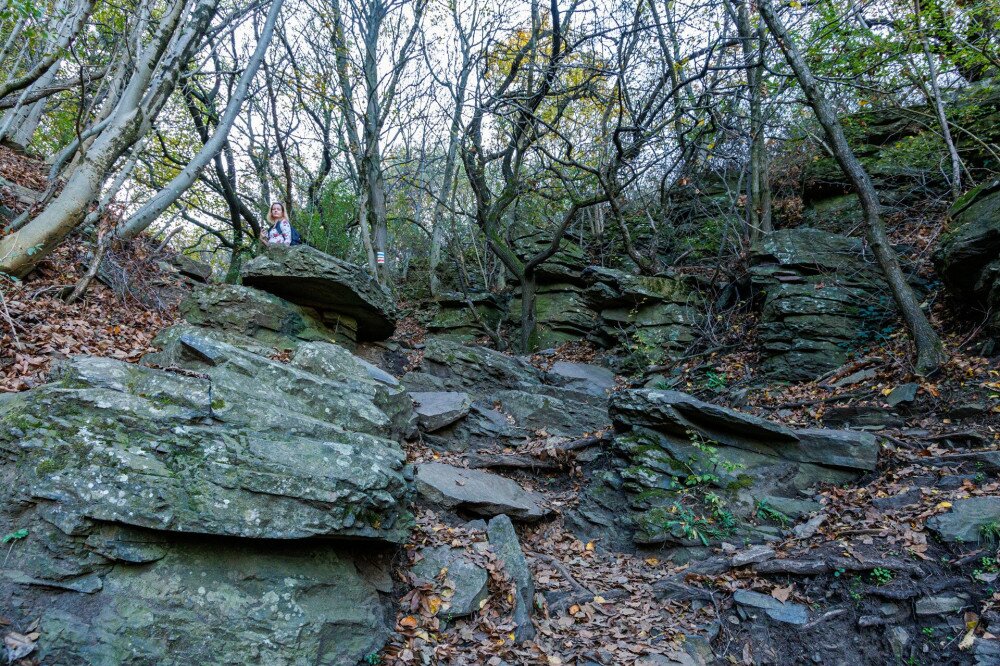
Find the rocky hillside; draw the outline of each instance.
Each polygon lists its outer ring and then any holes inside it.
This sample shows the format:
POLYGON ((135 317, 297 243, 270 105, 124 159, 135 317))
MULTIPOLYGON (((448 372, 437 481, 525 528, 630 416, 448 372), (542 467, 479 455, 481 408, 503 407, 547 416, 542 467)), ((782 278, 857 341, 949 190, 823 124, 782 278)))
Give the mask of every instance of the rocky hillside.
MULTIPOLYGON (((824 159, 811 160, 801 174, 805 196, 747 256, 742 274, 682 265, 652 277, 594 264, 583 248, 568 240, 539 273, 536 353, 520 357, 505 346, 520 319, 520 301, 509 292, 449 294, 404 308, 363 269, 305 246, 272 248, 242 265, 240 285, 214 281, 209 268, 144 238, 112 248, 87 299, 72 306, 62 301, 89 262, 88 238, 74 238, 30 278, 4 287, 0 457, 4 562, 0 570, 0 623, 8 662, 19 664, 643 664, 1000 664, 1000 406, 1000 182, 986 180, 948 209, 937 204, 926 163, 899 169, 898 158, 923 140, 912 119, 861 117, 851 134, 893 210, 907 214, 891 230, 909 280, 945 339, 950 360, 935 377, 912 376, 895 307, 868 247, 854 230, 855 200, 824 159), (939 238, 914 210, 949 219, 939 238)), ((3 190, 5 206, 31 206, 30 187, 3 190)), ((547 241, 527 232, 515 244, 526 258, 547 241)), ((962 144, 968 163, 984 168, 987 157, 962 144)))

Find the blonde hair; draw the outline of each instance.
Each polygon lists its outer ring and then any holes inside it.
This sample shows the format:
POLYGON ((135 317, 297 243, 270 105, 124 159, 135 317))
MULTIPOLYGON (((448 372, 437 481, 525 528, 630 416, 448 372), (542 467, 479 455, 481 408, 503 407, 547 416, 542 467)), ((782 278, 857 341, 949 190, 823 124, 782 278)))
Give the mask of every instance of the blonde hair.
POLYGON ((287 210, 285 204, 282 202, 272 202, 269 208, 268 218, 272 223, 278 221, 282 219, 287 219, 287 210), (274 217, 273 210, 274 206, 281 206, 281 217, 274 217))

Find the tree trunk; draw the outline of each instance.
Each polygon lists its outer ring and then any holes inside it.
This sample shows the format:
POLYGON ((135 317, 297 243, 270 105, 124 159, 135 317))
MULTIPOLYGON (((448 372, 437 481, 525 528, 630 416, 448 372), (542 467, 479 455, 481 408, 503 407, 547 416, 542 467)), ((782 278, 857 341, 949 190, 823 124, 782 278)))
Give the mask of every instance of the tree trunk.
POLYGON ((876 191, 868 175, 848 144, 835 110, 823 93, 805 60, 768 1, 764 0, 759 5, 760 13, 777 40, 778 45, 800 84, 807 99, 823 129, 837 161, 855 188, 864 212, 868 238, 917 350, 915 370, 918 375, 928 375, 937 371, 946 357, 940 340, 921 308, 899 265, 898 258, 891 246, 881 216, 881 205, 876 191))
POLYGON ((537 321, 536 307, 537 303, 536 290, 536 276, 534 270, 524 274, 520 279, 521 297, 521 317, 520 348, 521 352, 526 354, 532 352, 532 339, 535 332, 537 321))
POLYGON ((207 164, 216 157, 227 141, 230 130, 242 108, 250 83, 256 74, 273 33, 273 29, 284 0, 274 0, 258 43, 212 136, 203 146, 197 155, 165 186, 148 202, 116 229, 116 236, 124 238, 133 238, 143 231, 190 187, 207 164))
POLYGON ((175 86, 181 69, 192 55, 206 31, 215 10, 217 0, 195 0, 188 22, 181 22, 188 4, 177 2, 162 19, 158 33, 139 56, 126 87, 110 117, 111 122, 96 138, 80 164, 69 177, 62 191, 38 216, 15 233, 0 239, 0 271, 19 278, 25 276, 83 219, 87 208, 97 195, 116 161, 147 132, 175 86))

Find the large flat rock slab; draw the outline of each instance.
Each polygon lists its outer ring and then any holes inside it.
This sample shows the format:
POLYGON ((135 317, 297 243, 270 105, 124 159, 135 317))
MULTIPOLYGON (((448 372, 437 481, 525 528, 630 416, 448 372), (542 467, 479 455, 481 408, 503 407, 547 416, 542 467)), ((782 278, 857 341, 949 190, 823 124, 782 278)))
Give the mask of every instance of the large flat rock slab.
MULTIPOLYGON (((76 357, 56 369, 58 381, 20 395, 0 406, 0 448, 12 463, 6 473, 15 478, 20 502, 41 502, 53 520, 70 532, 89 520, 171 532, 260 539, 297 539, 316 536, 360 538, 397 542, 405 539, 409 518, 403 453, 396 442, 331 424, 317 437, 290 434, 283 423, 271 428, 266 420, 212 418, 212 413, 226 411, 210 379, 165 372, 102 358, 76 357)), ((349 423, 349 409, 339 415, 349 423)))
POLYGON ((393 335, 398 313, 390 293, 378 284, 374 277, 361 267, 341 260, 304 245, 290 247, 272 246, 265 253, 246 263, 241 272, 243 284, 273 294, 298 305, 314 308, 321 312, 346 315, 356 323, 358 341, 383 340, 393 335))
POLYGON ((490 517, 505 514, 515 519, 533 521, 548 515, 549 510, 544 507, 544 498, 540 494, 526 490, 514 481, 498 475, 476 470, 466 469, 442 463, 430 463, 417 466, 415 481, 417 490, 426 500, 450 510, 463 510, 477 515, 490 517))

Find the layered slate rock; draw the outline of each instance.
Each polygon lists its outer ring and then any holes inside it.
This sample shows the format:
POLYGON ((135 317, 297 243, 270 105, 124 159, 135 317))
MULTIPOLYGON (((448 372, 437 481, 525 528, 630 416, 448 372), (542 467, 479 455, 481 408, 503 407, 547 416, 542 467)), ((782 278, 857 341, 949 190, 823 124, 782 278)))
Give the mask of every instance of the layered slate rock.
POLYGON ((946 541, 969 543, 977 543, 981 541, 994 541, 1000 538, 1000 497, 974 497, 966 499, 955 500, 949 511, 934 516, 927 521, 927 526, 946 541))
POLYGON ((894 313, 892 301, 873 259, 864 257, 862 240, 809 228, 781 229, 767 236, 753 252, 751 274, 754 287, 764 295, 759 332, 766 358, 762 367, 769 376, 790 380, 809 380, 842 365, 856 346, 881 334, 894 313))
POLYGON ((492 294, 481 292, 467 296, 457 293, 446 293, 435 299, 436 313, 427 326, 428 333, 437 337, 458 342, 472 342, 485 334, 483 325, 494 332, 504 316, 504 310, 496 297, 492 294))
POLYGON ((588 284, 587 298, 601 317, 601 337, 608 342, 639 353, 650 363, 659 363, 684 350, 694 341, 704 306, 696 292, 678 278, 639 276, 613 269, 591 266, 584 271, 583 278, 588 284))
POLYGON ((960 299, 989 314, 987 325, 993 338, 985 351, 990 354, 1000 351, 1000 180, 977 188, 960 199, 951 210, 952 221, 933 257, 937 270, 948 289, 960 299))
POLYGON ((420 365, 400 380, 409 390, 417 392, 468 392, 472 402, 469 415, 454 424, 426 437, 425 441, 433 446, 454 450, 501 448, 542 430, 549 434, 574 437, 609 425, 604 391, 585 390, 579 386, 562 386, 545 383, 543 373, 524 360, 482 347, 473 347, 435 338, 428 340, 420 365))
POLYGON ((294 435, 316 436, 347 431, 397 439, 413 433, 414 419, 411 399, 401 387, 376 378, 385 374, 336 345, 316 343, 302 347, 288 364, 232 344, 235 339, 220 340, 213 331, 187 326, 179 326, 166 331, 156 339, 165 349, 142 359, 144 363, 190 370, 206 375, 211 381, 213 418, 246 428, 268 428, 294 435))
POLYGON ((787 522, 820 506, 807 500, 819 483, 842 483, 876 467, 878 442, 868 433, 819 429, 794 430, 766 420, 707 403, 680 392, 642 389, 613 393, 609 409, 617 432, 609 452, 610 468, 594 477, 583 504, 582 519, 609 529, 625 529, 635 543, 701 547, 720 540, 758 542, 775 538, 787 522))
POLYGON ((390 294, 364 268, 336 258, 304 245, 292 246, 272 246, 263 254, 246 263, 241 272, 243 284, 278 296, 298 305, 313 308, 320 312, 327 327, 355 333, 357 341, 381 340, 392 336, 398 316, 397 310, 390 294))
POLYGON ((562 361, 556 361, 546 372, 546 378, 553 383, 566 388, 599 397, 604 397, 614 385, 615 381, 614 373, 606 368, 591 364, 562 361))
POLYGON ((391 630, 391 546, 404 542, 410 531, 411 472, 396 438, 413 430, 412 400, 393 377, 330 343, 299 341, 289 362, 271 360, 274 349, 241 332, 182 325, 162 334, 163 351, 146 360, 173 371, 82 356, 64 362, 53 371, 54 382, 0 402, 0 522, 29 529, 0 573, 0 603, 19 624, 41 617, 46 639, 40 643, 44 663, 355 663, 380 649, 391 630))
POLYGON ((515 589, 515 605, 513 619, 515 623, 514 637, 517 642, 529 640, 535 636, 535 630, 530 618, 534 604, 535 590, 531 571, 528 565, 516 533, 508 515, 499 515, 490 520, 487 527, 489 541, 499 559, 504 565, 505 572, 513 580, 515 589))
MULTIPOLYGON (((550 349, 566 342, 583 340, 590 337, 599 324, 597 312, 592 309, 586 298, 583 288, 575 284, 562 282, 538 286, 536 294, 536 312, 537 324, 531 343, 533 349, 550 349)), ((520 325, 521 311, 521 298, 515 297, 511 302, 509 317, 509 323, 516 328, 520 325)))
POLYGON ((438 392, 411 392, 410 395, 416 404, 415 409, 420 427, 427 432, 433 432, 452 424, 468 414, 471 407, 471 401, 468 393, 460 392, 442 391, 438 392))
POLYGON ((447 587, 452 587, 454 594, 443 602, 437 614, 444 619, 449 620, 470 615, 478 611, 480 603, 488 594, 487 586, 489 577, 486 570, 472 561, 462 548, 454 548, 446 546, 426 547, 419 551, 421 558, 411 569, 411 573, 419 579, 431 584, 443 577, 447 587))
POLYGON ((526 490, 514 481, 488 472, 466 469, 442 463, 428 463, 418 465, 415 478, 417 490, 424 499, 435 505, 451 510, 459 510, 482 516, 490 517, 505 514, 520 520, 533 521, 548 515, 549 511, 544 506, 544 497, 538 493, 526 490))
POLYGON ((260 344, 278 348, 294 348, 301 341, 325 341, 349 344, 354 341, 354 333, 346 328, 327 327, 319 311, 298 306, 276 296, 244 286, 224 284, 213 284, 197 288, 180 304, 180 313, 189 324, 238 334, 257 340, 260 344))

